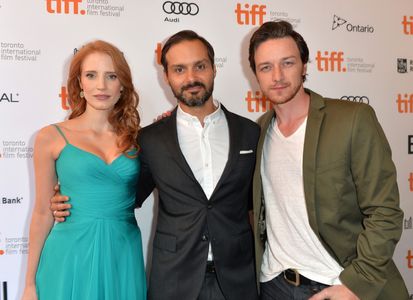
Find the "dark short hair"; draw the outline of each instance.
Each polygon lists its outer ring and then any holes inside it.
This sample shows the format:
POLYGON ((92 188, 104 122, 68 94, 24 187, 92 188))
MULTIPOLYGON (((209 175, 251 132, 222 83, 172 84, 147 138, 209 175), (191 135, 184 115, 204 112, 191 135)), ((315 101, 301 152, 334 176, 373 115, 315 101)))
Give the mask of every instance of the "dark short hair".
POLYGON ((262 24, 253 34, 250 40, 249 51, 249 62, 252 70, 256 75, 255 53, 260 44, 270 39, 277 39, 287 37, 291 37, 295 42, 299 50, 302 63, 305 64, 309 61, 309 50, 307 45, 304 39, 299 33, 295 31, 290 23, 286 21, 270 21, 262 24))
POLYGON ((210 43, 204 38, 200 36, 195 32, 191 30, 184 30, 179 32, 178 32, 173 35, 167 40, 162 48, 161 55, 161 63, 163 67, 165 72, 167 72, 167 67, 168 67, 166 59, 166 55, 169 50, 172 46, 180 43, 184 41, 189 41, 198 40, 203 43, 207 50, 208 56, 212 66, 214 63, 214 57, 215 55, 214 50, 210 43))

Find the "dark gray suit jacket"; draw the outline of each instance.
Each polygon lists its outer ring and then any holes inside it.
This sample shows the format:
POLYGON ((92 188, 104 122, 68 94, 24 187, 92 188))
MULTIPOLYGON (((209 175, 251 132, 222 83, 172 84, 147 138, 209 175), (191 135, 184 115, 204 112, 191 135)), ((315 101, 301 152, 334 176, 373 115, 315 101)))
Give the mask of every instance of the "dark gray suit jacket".
POLYGON ((153 258, 149 284, 148 299, 163 300, 192 300, 197 299, 204 279, 209 243, 211 243, 219 283, 227 300, 247 299, 252 300, 258 299, 254 264, 253 235, 248 219, 248 210, 251 209, 252 181, 256 155, 256 147, 259 136, 259 126, 252 121, 229 112, 221 105, 228 122, 230 141, 228 161, 221 177, 210 199, 205 196, 202 188, 194 176, 179 147, 176 123, 176 108, 170 116, 142 129, 138 139, 142 150, 140 154, 141 170, 137 195, 138 207, 156 187, 159 193, 159 207, 156 231, 153 244, 153 258))

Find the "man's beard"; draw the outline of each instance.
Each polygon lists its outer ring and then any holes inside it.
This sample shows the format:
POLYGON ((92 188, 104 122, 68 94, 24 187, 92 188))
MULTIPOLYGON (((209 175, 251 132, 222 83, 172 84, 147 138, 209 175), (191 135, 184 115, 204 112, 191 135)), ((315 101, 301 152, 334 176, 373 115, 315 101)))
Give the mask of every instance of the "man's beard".
POLYGON ((202 82, 196 81, 194 82, 189 84, 182 87, 179 92, 176 91, 172 89, 172 91, 174 95, 178 100, 180 102, 184 103, 186 106, 191 107, 198 107, 203 106, 206 101, 212 96, 213 90, 213 82, 209 90, 202 82), (186 97, 184 96, 184 92, 188 89, 193 87, 197 87, 198 86, 204 88, 204 92, 201 91, 196 94, 198 95, 191 95, 190 97, 186 97))

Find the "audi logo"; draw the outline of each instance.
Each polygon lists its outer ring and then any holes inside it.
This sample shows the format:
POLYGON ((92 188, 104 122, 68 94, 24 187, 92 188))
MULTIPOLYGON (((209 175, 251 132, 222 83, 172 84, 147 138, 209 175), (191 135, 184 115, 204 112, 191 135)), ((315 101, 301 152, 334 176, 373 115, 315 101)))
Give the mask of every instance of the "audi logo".
POLYGON ((364 103, 369 104, 369 98, 366 96, 343 96, 339 99, 355 102, 364 103))
POLYGON ((199 13, 199 7, 196 3, 179 2, 165 1, 162 7, 164 12, 168 14, 174 14, 191 15, 193 16, 199 13))

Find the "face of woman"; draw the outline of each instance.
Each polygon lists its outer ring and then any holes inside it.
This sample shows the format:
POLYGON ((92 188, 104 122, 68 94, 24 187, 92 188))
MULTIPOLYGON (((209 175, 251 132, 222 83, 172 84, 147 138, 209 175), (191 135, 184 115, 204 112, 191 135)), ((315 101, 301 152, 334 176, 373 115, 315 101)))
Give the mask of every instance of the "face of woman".
POLYGON ((81 68, 80 83, 88 107, 97 110, 112 110, 119 99, 123 88, 115 71, 112 59, 110 56, 104 53, 94 52, 84 58, 81 68))

